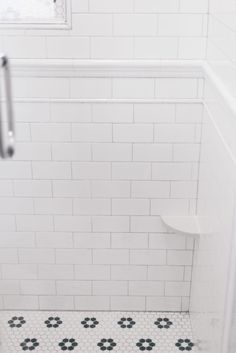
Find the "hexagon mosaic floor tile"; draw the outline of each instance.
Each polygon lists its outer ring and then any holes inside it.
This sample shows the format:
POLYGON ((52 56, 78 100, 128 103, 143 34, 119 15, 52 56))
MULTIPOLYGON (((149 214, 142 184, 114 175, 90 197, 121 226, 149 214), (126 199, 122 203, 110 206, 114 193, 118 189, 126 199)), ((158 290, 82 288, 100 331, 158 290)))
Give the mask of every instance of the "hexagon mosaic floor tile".
POLYGON ((36 353, 53 353, 65 351, 89 353, 103 352, 108 351, 116 353, 136 353, 145 351, 149 351, 155 353, 176 353, 186 351, 195 351, 194 340, 192 336, 190 321, 188 313, 150 312, 146 313, 142 312, 48 312, 44 311, 38 312, 15 312, 3 311, 0 316, 0 336, 2 353, 16 353, 26 351, 33 351, 36 353))

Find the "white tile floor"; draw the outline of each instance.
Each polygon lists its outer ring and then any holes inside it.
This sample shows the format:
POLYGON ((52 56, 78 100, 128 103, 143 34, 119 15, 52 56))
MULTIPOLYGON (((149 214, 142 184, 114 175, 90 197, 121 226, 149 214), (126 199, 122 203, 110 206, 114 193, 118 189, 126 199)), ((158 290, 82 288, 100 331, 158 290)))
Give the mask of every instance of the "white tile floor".
POLYGON ((129 312, 15 312, 5 311, 0 313, 0 329, 2 353, 14 353, 26 351, 35 351, 36 353, 70 351, 76 352, 91 353, 106 351, 113 351, 117 353, 133 353, 143 351, 149 351, 161 353, 177 353, 181 351, 195 351, 190 324, 189 315, 185 313, 129 312))

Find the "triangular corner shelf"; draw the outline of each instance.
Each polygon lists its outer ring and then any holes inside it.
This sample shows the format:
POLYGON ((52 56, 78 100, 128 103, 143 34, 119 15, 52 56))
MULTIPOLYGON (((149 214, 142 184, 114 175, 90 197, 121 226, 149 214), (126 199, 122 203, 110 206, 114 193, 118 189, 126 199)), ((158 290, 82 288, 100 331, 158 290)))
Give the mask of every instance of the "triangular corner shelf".
POLYGON ((200 233, 200 229, 198 219, 196 216, 161 216, 161 218, 163 222, 170 230, 181 234, 192 235, 199 235, 200 233))

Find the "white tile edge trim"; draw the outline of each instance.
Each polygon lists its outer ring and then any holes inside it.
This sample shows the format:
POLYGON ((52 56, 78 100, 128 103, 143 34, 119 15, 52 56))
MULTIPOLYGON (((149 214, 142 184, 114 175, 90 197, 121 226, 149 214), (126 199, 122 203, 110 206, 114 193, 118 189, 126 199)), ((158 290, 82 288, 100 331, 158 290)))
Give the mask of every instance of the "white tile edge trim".
POLYGON ((12 71, 14 76, 52 77, 133 77, 163 77, 168 78, 181 77, 204 78, 203 63, 202 61, 173 60, 173 61, 164 60, 160 61, 139 61, 135 60, 125 61, 116 61, 112 60, 98 61, 58 60, 43 59, 29 60, 11 60, 12 71))

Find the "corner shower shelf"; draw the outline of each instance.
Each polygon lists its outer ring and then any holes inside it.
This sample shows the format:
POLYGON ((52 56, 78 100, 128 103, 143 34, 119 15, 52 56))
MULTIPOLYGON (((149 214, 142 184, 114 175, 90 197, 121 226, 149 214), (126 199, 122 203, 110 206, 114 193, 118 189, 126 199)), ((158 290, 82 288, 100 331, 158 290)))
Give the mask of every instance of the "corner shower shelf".
POLYGON ((164 224, 172 231, 182 234, 195 235, 199 235, 200 233, 200 229, 198 219, 196 216, 161 216, 161 218, 164 224))

